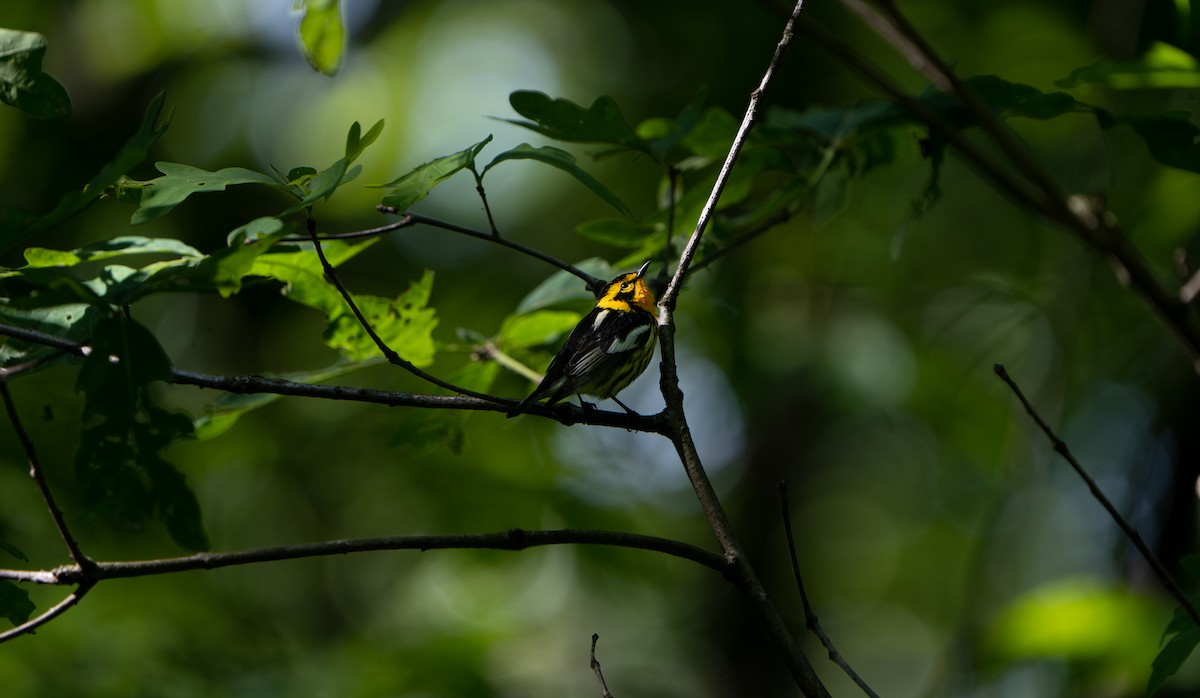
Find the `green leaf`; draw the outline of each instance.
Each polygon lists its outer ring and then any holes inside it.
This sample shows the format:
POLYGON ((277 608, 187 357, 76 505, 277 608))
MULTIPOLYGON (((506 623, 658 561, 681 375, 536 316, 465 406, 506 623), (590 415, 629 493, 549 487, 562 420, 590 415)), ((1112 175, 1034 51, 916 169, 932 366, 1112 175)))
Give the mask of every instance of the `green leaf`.
POLYGON ((7 580, 0 580, 0 615, 6 618, 15 626, 25 622, 29 619, 36 607, 29 597, 28 592, 7 580))
MULTIPOLYGON (((195 438, 200 441, 217 437, 236 424, 242 415, 277 401, 282 395, 270 393, 238 394, 233 393, 224 393, 194 421, 195 438)), ((375 357, 361 362, 350 362, 342 360, 330 367, 314 370, 279 374, 263 373, 263 377, 280 379, 305 384, 315 384, 353 373, 365 368, 383 363, 383 357, 375 357)))
POLYGON ((504 349, 525 348, 550 344, 571 331, 582 317, 578 312, 543 310, 519 315, 512 315, 505 319, 496 338, 497 343, 504 349))
POLYGON ((92 353, 85 359, 77 380, 77 389, 85 395, 83 415, 84 426, 75 460, 76 473, 85 502, 96 511, 110 517, 136 531, 149 516, 159 519, 179 546, 195 551, 208 549, 208 543, 201 524, 199 506, 181 474, 160 456, 161 450, 192 435, 192 419, 157 407, 150 390, 150 383, 171 379, 171 363, 154 336, 143 326, 119 313, 96 323, 92 353))
POLYGON ((723 160, 731 146, 739 125, 736 119, 726 111, 718 107, 709 107, 703 114, 699 121, 682 139, 682 144, 696 155, 718 161, 723 160))
POLYGON ((350 169, 350 165, 379 137, 384 125, 384 120, 379 119, 366 134, 361 134, 361 125, 357 122, 353 123, 348 133, 344 156, 329 167, 312 177, 307 183, 307 193, 300 201, 284 211, 281 215, 286 215, 297 212, 313 205, 323 199, 327 200, 341 184, 356 178, 359 172, 358 168, 350 169))
POLYGON ((428 195, 434 186, 465 168, 474 170, 476 155, 493 139, 491 134, 481 141, 461 151, 429 161, 388 183, 377 186, 393 190, 381 200, 384 205, 395 207, 401 214, 428 195))
MULTIPOLYGON (((98 317, 97 311, 85 304, 72 304, 30 309, 12 307, 10 299, 0 298, 0 322, 15 326, 39 331, 77 343, 88 342, 93 334, 92 326, 98 317)), ((29 361, 39 361, 38 371, 68 359, 56 349, 7 337, 0 347, 0 366, 11 366, 29 361)))
MULTIPOLYGON (((437 325, 436 310, 426 307, 432 290, 433 272, 426 270, 421 279, 412 283, 409 289, 394 300, 372 296, 355 296, 354 300, 374 331, 385 344, 403 358, 418 367, 429 366, 433 361, 436 349, 431 334, 437 325)), ((344 305, 332 316, 326 334, 326 343, 352 361, 362 361, 379 355, 379 349, 358 320, 344 305)))
POLYGON ((179 163, 159 162, 154 165, 164 176, 140 183, 140 205, 131 218, 131 224, 142 224, 168 213, 194 193, 224 191, 227 186, 245 184, 262 184, 290 194, 290 189, 281 185, 271 176, 239 167, 231 167, 212 172, 179 163))
POLYGON ((177 257, 202 258, 203 254, 194 248, 178 240, 169 238, 151 238, 139 236, 121 236, 88 245, 73 251, 61 251, 34 247, 26 249, 24 253, 27 263, 22 269, 71 266, 85 262, 144 255, 171 255, 177 257))
POLYGON ((1132 60, 1103 59, 1084 67, 1072 71, 1070 75, 1055 82, 1058 87, 1073 88, 1088 84, 1098 84, 1120 90, 1145 89, 1186 89, 1200 87, 1200 67, 1192 55, 1172 45, 1155 41, 1143 56, 1132 60))
POLYGON ((1200 630, 1186 612, 1181 608, 1176 610, 1175 616, 1168 625, 1163 636, 1164 640, 1173 635, 1162 647, 1152 664, 1152 670, 1147 687, 1147 696, 1153 696, 1168 678, 1174 675, 1193 652, 1200 639, 1200 630))
POLYGON ((649 224, 644 224, 618 218, 601 218, 585 222, 577 226, 575 231, 582 236, 589 239, 624 248, 637 248, 643 245, 646 239, 657 232, 662 233, 656 226, 649 224))
POLYGON ((163 106, 164 96, 161 92, 151 102, 146 111, 140 128, 118 152, 112 161, 105 165, 82 190, 69 193, 60 200, 53 210, 41 215, 17 209, 6 209, 0 212, 0 251, 7 250, 24 242, 31 237, 60 223, 78 214, 99 197, 121 177, 145 159, 149 149, 166 130, 167 123, 157 124, 163 106))
MULTIPOLYGON (((595 302, 595 296, 588 289, 585 282, 575 275, 565 271, 558 271, 541 283, 522 299, 515 311, 518 315, 549 307, 586 301, 590 304, 595 302)), ((585 273, 604 280, 613 278, 617 275, 607 261, 599 258, 589 258, 573 265, 585 273)))
POLYGON ((304 12, 298 30, 305 58, 313 69, 330 76, 336 75, 340 68, 343 52, 345 32, 340 13, 339 0, 304 0, 304 12))
POLYGON ((1100 109, 1095 109, 1099 122, 1105 129, 1120 125, 1130 126, 1145 142, 1152 157, 1162 164, 1200 174, 1200 128, 1192 122, 1190 114, 1178 111, 1146 116, 1135 115, 1121 116, 1112 115, 1100 109))
MULTIPOLYGON (((285 249, 277 249, 255 257, 247 274, 274 279, 284 283, 283 294, 293 301, 314 308, 331 317, 347 312, 344 300, 337 290, 325 278, 323 269, 311 243, 301 243, 285 249)), ((373 245, 377 241, 372 239, 353 245, 337 241, 323 241, 322 248, 331 265, 337 267, 373 245)))
POLYGON ((42 59, 46 49, 46 39, 40 34, 0 28, 0 101, 39 119, 46 119, 70 115, 71 111, 70 99, 62 85, 42 70, 42 59))
MULTIPOLYGON (((150 485, 150 496, 154 504, 155 514, 164 524, 173 540, 184 549, 195 551, 204 551, 210 549, 210 543, 202 526, 199 502, 183 476, 174 466, 161 458, 151 457, 146 467, 150 485)), ((180 416, 185 421, 191 426, 190 420, 180 416)))
POLYGON ((610 96, 600 96, 587 109, 566 99, 553 99, 544 93, 533 91, 518 91, 510 94, 509 103, 517 113, 533 121, 502 119, 509 123, 529 129, 552 139, 569 142, 600 143, 654 155, 650 145, 639 137, 622 115, 616 103, 610 96))
POLYGON ((552 166, 569 173, 607 203, 626 215, 631 213, 623 201, 586 171, 577 165, 574 156, 563 150, 551 146, 533 147, 525 142, 498 155, 484 168, 482 175, 501 162, 509 160, 526 159, 538 161, 552 166))

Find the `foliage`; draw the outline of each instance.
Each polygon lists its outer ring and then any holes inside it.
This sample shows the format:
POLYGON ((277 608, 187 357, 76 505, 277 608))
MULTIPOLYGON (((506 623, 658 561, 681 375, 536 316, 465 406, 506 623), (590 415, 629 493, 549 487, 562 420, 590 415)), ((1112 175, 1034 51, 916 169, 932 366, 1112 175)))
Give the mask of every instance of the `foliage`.
MULTIPOLYGON (((690 541, 695 525, 639 440, 584 442, 571 429, 543 449, 524 425, 496 429, 467 409, 398 408, 388 413, 299 407, 280 392, 184 393, 177 387, 198 359, 298 385, 356 381, 396 399, 456 395, 421 380, 426 370, 464 394, 520 395, 594 299, 581 278, 607 279, 650 258, 663 283, 701 213, 738 126, 737 106, 690 85, 641 121, 624 116, 648 110, 621 94, 580 103, 532 89, 510 92, 515 118, 499 118, 554 145, 465 137, 396 166, 383 118, 365 130, 354 120, 332 164, 276 169, 245 153, 217 162, 147 162, 197 104, 152 96, 133 135, 105 145, 104 163, 74 166, 85 186, 59 175, 43 212, 0 210, 0 324, 20 330, 0 345, 3 380, 33 386, 20 405, 45 401, 48 416, 32 430, 41 445, 64 411, 76 428, 47 445, 46 465, 88 550, 129 544, 163 557, 149 522, 185 552, 395 531, 565 527, 662 530, 690 541), (524 175, 557 193, 566 173, 573 181, 561 196, 572 219, 542 222, 541 237, 521 227, 522 204, 496 196, 524 175), (566 269, 531 271, 503 256, 469 267, 443 238, 462 231, 508 254, 532 239, 566 269), (582 450, 642 468, 625 481, 566 462, 582 450), (201 340, 163 329, 190 313, 230 327, 201 340), (414 215, 419 210, 484 211, 489 230, 414 215), (392 225, 340 208, 363 196, 360 177, 392 225), (281 464, 266 487, 236 470, 249 462, 281 464), (468 177, 481 206, 454 200, 468 177), (438 239, 409 235, 415 220, 437 229, 438 239), (378 342, 395 352, 410 373, 385 363, 378 342)), ((1177 357, 1145 350, 1160 334, 1102 273, 1104 262, 1061 251, 1021 213, 971 191, 943 133, 900 101, 837 93, 827 106, 787 93, 762 114, 732 170, 689 277, 679 326, 695 366, 719 365, 725 394, 685 388, 689 409, 752 433, 749 446, 713 427, 739 467, 713 471, 721 489, 734 491, 754 556, 778 556, 776 513, 744 490, 791 476, 807 487, 816 598, 838 594, 847 607, 888 607, 871 631, 908 637, 928 658, 979 630, 978 663, 1003 671, 1023 663, 1062 661, 1069 678, 1045 680, 1063 694, 1154 692, 1195 681, 1186 668, 1200 635, 1188 614, 1177 611, 1157 649, 1145 637, 1168 616, 1161 601, 1085 581, 1057 586, 1033 583, 1081 573, 1070 561, 1031 562, 1016 551, 1027 519, 1010 511, 1044 502, 1047 520, 1086 520, 1090 547, 1105 529, 1054 478, 1027 467, 1046 447, 1009 426, 1004 398, 974 376, 993 353, 1014 352, 1030 374, 1047 375, 1042 397, 1079 421, 1151 429, 1149 397, 1177 357), (1088 390, 1105 379, 1129 388, 1111 405, 1088 390), (938 587, 921 572, 947 569, 938 587), (953 550, 962 569, 938 563, 953 550), (771 243, 746 246, 772 229, 771 243), (890 247, 875 231, 895 230, 890 247)), ((989 118, 1043 146, 1082 130, 1107 140, 1149 193, 1200 172, 1200 132, 1189 112, 1126 108, 1146 91, 1196 87, 1198 71, 1191 51, 1159 41, 1137 59, 1104 59, 1045 77, 1067 93, 992 74, 971 75, 962 84, 987 112, 933 86, 914 93, 915 104, 968 138, 983 140, 989 118)), ((397 676, 386 657, 377 659, 396 693, 446 685, 449 666, 473 665, 464 691, 489 696, 484 657, 491 642, 518 643, 514 615, 549 625, 579 611, 529 581, 512 612, 484 602, 506 583, 493 557, 427 556, 392 589, 393 570, 373 566, 335 591, 304 588, 305 623, 344 631, 345 617, 366 618, 348 636, 394 636, 395 615, 422 629, 433 677, 397 676), (355 606, 392 593, 406 598, 395 610, 355 606)), ((643 590, 681 573, 617 560, 584 548, 533 560, 587 574, 563 574, 664 621, 704 613, 724 593, 688 576, 689 594, 643 590)), ((41 69, 47 41, 40 34, 0 29, 0 100, 34 119, 69 115, 67 91, 41 69)), ((346 8, 336 0, 296 2, 300 50, 313 69, 333 77, 345 66, 346 8)), ((1199 208, 1156 220, 1121 189, 1117 204, 1159 269, 1194 252, 1199 208)), ((46 559, 52 546, 0 514, 0 549, 21 562, 46 559)), ((0 614, 17 626, 45 607, 43 597, 0 579, 0 614)), ((204 590, 257 617, 281 599, 204 590)), ((1082 574, 1113 575, 1091 546, 1082 574)), ((677 644, 665 662, 687 666, 688 643, 677 644)), ((316 585, 307 568, 278 587, 316 585)), ((928 676, 917 693, 949 689, 928 676)), ((772 693, 747 680, 734 693, 772 693)), ((312 129, 305 137, 326 146, 328 130, 312 129)), ((1077 429, 1099 441, 1105 428, 1077 429)))

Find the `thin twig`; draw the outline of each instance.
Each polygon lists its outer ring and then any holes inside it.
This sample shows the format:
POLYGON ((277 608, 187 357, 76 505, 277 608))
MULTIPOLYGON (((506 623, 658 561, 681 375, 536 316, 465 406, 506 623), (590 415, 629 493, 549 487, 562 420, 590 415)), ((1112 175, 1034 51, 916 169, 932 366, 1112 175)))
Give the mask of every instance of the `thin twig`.
POLYGON ((659 302, 659 317, 661 356, 660 386, 665 402, 666 436, 672 441, 702 509, 727 559, 733 568, 734 577, 754 614, 803 694, 812 698, 821 698, 829 695, 736 539, 733 528, 704 469, 688 425, 683 405, 683 394, 680 389, 674 339, 674 309, 692 260, 737 158, 755 121, 758 105, 767 88, 783 54, 793 37, 793 27, 802 9, 803 0, 797 0, 760 82, 752 93, 743 119, 693 232, 681 254, 674 273, 659 302))
POLYGON ((601 687, 602 693, 602 698, 613 698, 608 688, 602 672, 600 663, 596 657, 596 646, 600 635, 594 633, 592 636, 589 665, 596 677, 601 687))
MULTIPOLYGON (((500 533, 385 536, 349 539, 217 553, 206 553, 170 558, 134 561, 97 562, 88 579, 96 581, 150 576, 198 570, 210 570, 241 565, 368 552, 404 550, 483 549, 513 551, 557 545, 594 545, 653 551, 693 562, 729 577, 730 567, 727 561, 717 553, 678 540, 616 531, 568 529, 532 531, 514 529, 500 533)), ((52 570, 37 571, 15 570, 0 570, 0 579, 55 585, 79 584, 84 574, 78 565, 68 565, 52 570)))
MULTIPOLYGON (((728 181, 734 164, 739 156, 757 116, 758 105, 768 86, 783 54, 794 36, 794 27, 802 9, 803 0, 798 0, 785 26, 781 39, 777 44, 773 55, 757 87, 752 93, 741 123, 708 198, 698 218, 695 228, 680 257, 675 271, 659 303, 661 311, 659 316, 665 316, 672 312, 692 260, 696 253, 702 236, 710 221, 722 193, 728 181)), ((664 319, 660 319, 660 324, 664 324, 664 319)))
MULTIPOLYGON (((606 280, 599 279, 581 270, 574 266, 529 246, 487 233, 408 211, 403 216, 413 222, 422 224, 500 245, 552 265, 581 279, 593 293, 597 293, 606 285, 606 280)), ((381 213, 397 214, 398 210, 393 207, 381 205, 376 207, 381 213)))
POLYGON ((490 228, 493 237, 499 239, 501 236, 495 223, 491 209, 486 195, 486 191, 483 185, 482 176, 472 164, 469 169, 474 177, 476 184, 475 188, 481 200, 490 228))
POLYGON ((64 599, 38 616, 8 630, 0 633, 0 644, 25 634, 34 632, 38 628, 58 617, 77 604, 93 586, 93 582, 85 581, 72 593, 64 599))
MULTIPOLYGON (((177 385, 188 385, 239 394, 272 394, 369 403, 398 407, 506 412, 516 404, 515 400, 482 399, 461 395, 434 395, 406 393, 337 385, 322 385, 297 382, 285 379, 251 375, 214 375, 172 367, 171 382, 177 385)), ((586 410, 567 402, 548 406, 540 403, 529 407, 528 412, 552 418, 565 425, 584 424, 663 434, 664 420, 661 415, 636 415, 594 408, 586 410)), ((92 351, 89 345, 76 343, 35 330, 0 324, 0 336, 8 336, 59 349, 72 355, 87 356, 92 351)))
POLYGON ((836 648, 821 627, 807 595, 799 567, 798 558, 790 516, 786 485, 785 481, 779 481, 778 488, 782 519, 787 541, 793 573, 805 615, 806 626, 816 636, 827 651, 830 660, 837 664, 847 675, 869 698, 880 698, 877 694, 848 663, 836 648))
POLYGON ((402 357, 389 347, 376 332, 338 276, 334 268, 325 255, 321 241, 316 232, 316 220, 309 215, 306 222, 312 241, 326 277, 336 288, 359 323, 389 362, 436 386, 455 393, 480 399, 504 402, 503 398, 498 398, 452 384, 424 371, 402 357))
POLYGON ((1200 628, 1200 615, 1195 607, 1171 577, 1165 567, 1142 538, 1137 530, 1123 517, 1072 453, 1067 445, 1046 423, 1010 376, 1002 364, 994 364, 994 371, 1011 389, 1022 404, 1025 410, 1053 445, 1053 450, 1066 460, 1088 487, 1092 495, 1101 505, 1142 555, 1162 584, 1188 614, 1196 625, 1200 628))
POLYGON ((6 381, 0 381, 0 396, 3 400, 10 421, 26 455, 29 466, 29 476, 33 479, 46 505, 54 524, 72 559, 84 570, 90 570, 94 564, 82 551, 67 525, 62 512, 55 499, 42 470, 33 442, 23 427, 6 381))

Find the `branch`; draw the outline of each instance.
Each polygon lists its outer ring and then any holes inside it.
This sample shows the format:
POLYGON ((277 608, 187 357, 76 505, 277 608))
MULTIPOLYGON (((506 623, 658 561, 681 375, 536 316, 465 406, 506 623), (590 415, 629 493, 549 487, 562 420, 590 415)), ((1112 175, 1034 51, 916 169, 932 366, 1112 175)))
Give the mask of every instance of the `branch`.
POLYGON ((810 38, 847 66, 881 89, 942 137, 995 186, 1014 199, 1048 220, 1068 229, 1090 247, 1102 253, 1115 263, 1120 281, 1136 289, 1165 323, 1173 330, 1189 352, 1196 370, 1200 372, 1200 321, 1187 304, 1163 287, 1138 250, 1121 231, 1111 213, 1101 204, 1081 196, 1064 196, 1055 181, 993 113, 980 103, 900 13, 892 0, 880 0, 894 23, 890 25, 859 0, 843 0, 844 4, 905 55, 936 84, 948 87, 971 112, 999 148, 1038 189, 1032 193, 1022 181, 984 155, 954 127, 921 102, 905 94, 879 69, 815 23, 803 20, 796 25, 810 38))
POLYGON ((496 401, 501 399, 452 384, 424 371, 402 357, 389 347, 375 331, 337 275, 336 271, 325 255, 321 241, 316 232, 316 221, 310 214, 306 221, 311 239, 327 279, 333 284, 365 331, 389 362, 434 385, 458 394, 473 397, 478 399, 496 401))
MULTIPOLYGON (((406 393, 335 385, 317 385, 254 375, 236 375, 226 376, 202 373, 173 367, 171 371, 171 383, 219 390, 239 394, 272 394, 370 403, 388 406, 479 411, 507 412, 517 401, 496 398, 482 399, 469 396, 450 396, 406 393)), ((621 428, 628 430, 662 434, 665 423, 662 415, 636 415, 593 408, 585 410, 569 403, 559 403, 550 407, 540 403, 529 407, 528 412, 553 419, 564 425, 583 424, 621 428)), ((37 344, 54 347, 72 355, 88 356, 92 347, 34 330, 0 324, 0 336, 8 336, 37 344)))
POLYGON ((1183 592, 1174 581, 1165 567, 1144 541, 1137 530, 1122 516, 1071 452, 1068 446, 1045 422, 1001 364, 995 364, 994 371, 1011 389, 1022 404, 1025 410, 1052 443, 1054 451, 1067 461, 1088 487, 1092 495, 1102 506, 1146 560, 1162 584, 1188 614, 1196 625, 1200 628, 1200 614, 1183 592))
POLYGON ((84 570, 89 570, 93 565, 92 561, 84 554, 68 528, 62 512, 55 500, 43 473, 32 441, 23 427, 6 381, 0 381, 0 392, 11 423, 25 452, 29 465, 29 475, 34 481, 46 505, 54 524, 68 551, 72 560, 84 570))
MULTIPOLYGON (((415 223, 419 223, 489 242, 511 249, 549 264, 580 278, 593 293, 599 293, 607 281, 596 278, 574 266, 526 245, 487 233, 425 216, 409 211, 403 214, 405 218, 397 228, 406 227, 415 223)), ((376 207, 381 212, 391 214, 400 213, 395 207, 381 205, 376 207)))
MULTIPOLYGON (((729 564, 722 556, 694 545, 671 539, 616 531, 566 529, 533 531, 513 529, 502 533, 388 536, 338 540, 219 553, 202 553, 180 557, 138 561, 96 562, 93 571, 87 574, 91 581, 151 576, 198 570, 212 570, 227 567, 267 562, 391 550, 485 549, 513 551, 556 545, 596 545, 652 551, 691 561, 720 573, 728 579, 730 571, 729 564)), ((51 571, 0 570, 0 579, 58 585, 78 584, 84 574, 79 565, 68 565, 51 571)))
POLYGON ((27 633, 32 633, 38 628, 61 615, 79 602, 94 585, 90 582, 84 582, 71 594, 61 601, 38 616, 8 630, 0 633, 0 644, 27 633))
POLYGON ((879 698, 878 694, 857 674, 836 648, 820 626, 817 616, 811 606, 805 589, 800 571, 791 522, 785 482, 780 481, 778 485, 782 520, 786 536, 793 573, 804 610, 806 625, 820 641, 826 650, 831 661, 837 664, 865 694, 871 698, 879 698))
POLYGON ((659 321, 662 357, 660 386, 665 402, 666 435, 673 443, 702 509, 732 569, 733 578, 769 639, 780 655, 801 692, 812 698, 829 696, 828 691, 820 681, 736 539, 733 529, 703 466, 690 432, 683 406, 683 395, 679 385, 674 339, 674 309, 692 260, 737 158, 754 123, 759 102, 766 90, 783 54, 793 37, 793 26, 802 9, 803 0, 797 0, 772 57, 756 89, 752 92, 744 117, 708 199, 702 210, 693 232, 682 252, 675 271, 659 303, 659 321))
POLYGON ((589 666, 596 676, 602 691, 602 698, 613 698, 606 684, 602 671, 600 663, 596 657, 596 646, 600 635, 594 633, 592 637, 589 666))

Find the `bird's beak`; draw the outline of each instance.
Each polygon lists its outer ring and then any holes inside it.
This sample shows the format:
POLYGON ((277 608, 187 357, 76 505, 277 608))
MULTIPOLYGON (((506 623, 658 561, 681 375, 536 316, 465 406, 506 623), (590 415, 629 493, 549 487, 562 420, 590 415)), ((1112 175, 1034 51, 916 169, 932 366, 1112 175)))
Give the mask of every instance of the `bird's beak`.
POLYGON ((642 278, 645 273, 653 260, 647 260, 639 269, 636 274, 635 278, 639 279, 642 278))

